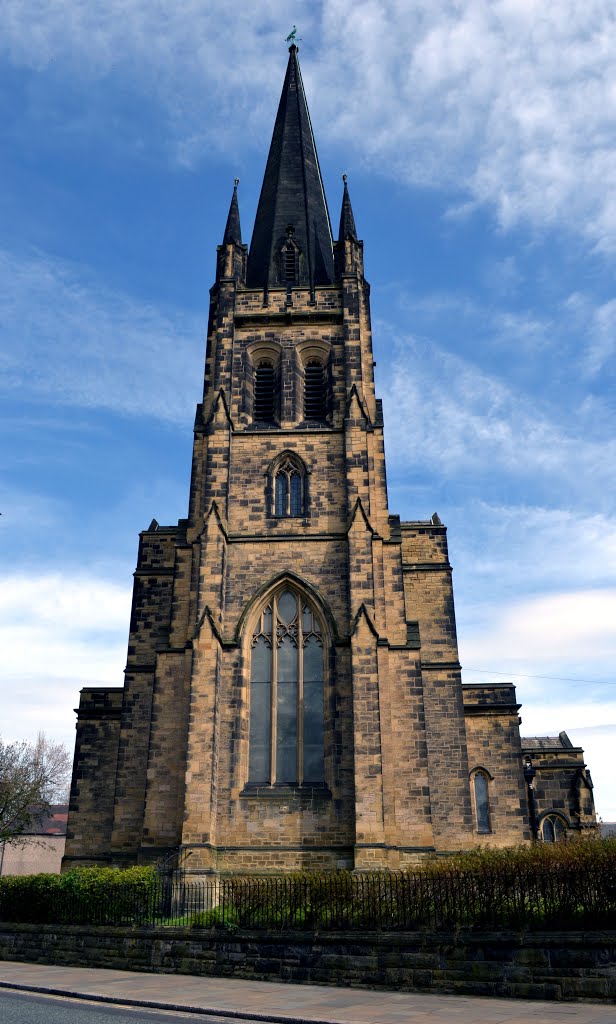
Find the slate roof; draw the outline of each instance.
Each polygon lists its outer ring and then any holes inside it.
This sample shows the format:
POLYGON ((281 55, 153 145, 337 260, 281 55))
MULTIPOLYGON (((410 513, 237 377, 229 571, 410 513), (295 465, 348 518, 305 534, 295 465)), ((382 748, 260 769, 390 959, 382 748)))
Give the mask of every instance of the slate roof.
POLYGON ((68 804, 54 804, 49 806, 48 813, 39 818, 34 822, 32 828, 24 835, 65 835, 67 830, 68 804))
POLYGON ((528 750, 537 749, 535 750, 573 749, 573 745, 565 732, 561 732, 559 735, 554 737, 550 736, 521 738, 522 750, 528 750))
POLYGON ((287 239, 289 225, 294 229, 292 236, 300 251, 298 284, 311 287, 334 283, 333 245, 329 214, 297 54, 297 46, 289 47, 289 59, 257 210, 247 266, 247 287, 264 288, 283 285, 281 251, 287 239))

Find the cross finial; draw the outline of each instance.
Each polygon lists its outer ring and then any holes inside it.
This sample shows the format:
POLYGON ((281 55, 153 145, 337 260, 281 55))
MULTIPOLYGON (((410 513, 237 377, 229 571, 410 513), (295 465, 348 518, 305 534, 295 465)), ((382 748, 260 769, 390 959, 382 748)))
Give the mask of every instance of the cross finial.
POLYGON ((238 184, 239 186, 240 181, 239 177, 236 177, 234 180, 234 184, 237 189, 238 184))

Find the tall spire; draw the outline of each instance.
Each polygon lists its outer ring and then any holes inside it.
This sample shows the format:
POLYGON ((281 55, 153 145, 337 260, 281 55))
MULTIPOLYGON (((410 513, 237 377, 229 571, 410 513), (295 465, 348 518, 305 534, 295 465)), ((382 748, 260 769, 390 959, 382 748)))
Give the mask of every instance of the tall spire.
POLYGON ((343 174, 344 189, 339 228, 338 241, 342 243, 347 239, 358 241, 355 223, 349 194, 347 184, 347 175, 343 174))
POLYGON ((240 181, 236 177, 223 239, 223 245, 231 243, 238 245, 242 244, 240 219, 237 192, 237 187, 240 181))
POLYGON ((312 129, 297 56, 297 48, 293 43, 289 49, 289 59, 258 206, 248 261, 247 280, 248 287, 269 288, 291 283, 311 287, 333 283, 334 275, 332 237, 329 217, 312 129))

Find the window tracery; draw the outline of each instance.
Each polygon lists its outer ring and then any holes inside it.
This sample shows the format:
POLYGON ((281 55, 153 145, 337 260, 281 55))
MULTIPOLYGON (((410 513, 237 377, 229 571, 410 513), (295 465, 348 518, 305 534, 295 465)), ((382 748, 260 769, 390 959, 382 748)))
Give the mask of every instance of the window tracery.
POLYGON ((324 726, 323 722, 324 670, 324 643, 322 626, 315 608, 298 590, 287 586, 273 595, 260 612, 251 642, 249 758, 249 785, 285 785, 322 784, 324 780, 324 726))
POLYGON ((299 517, 304 515, 306 506, 305 468, 299 459, 291 455, 282 458, 275 466, 273 472, 273 514, 278 517, 299 517))
POLYGON ((541 823, 541 835, 544 842, 558 842, 565 839, 567 830, 565 822, 561 816, 557 814, 547 814, 543 819, 541 823))

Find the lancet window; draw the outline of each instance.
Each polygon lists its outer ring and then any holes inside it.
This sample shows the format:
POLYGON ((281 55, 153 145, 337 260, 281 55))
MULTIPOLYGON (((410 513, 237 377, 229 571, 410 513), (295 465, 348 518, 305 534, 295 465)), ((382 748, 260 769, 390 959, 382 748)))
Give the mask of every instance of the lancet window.
POLYGON ((489 783, 488 776, 483 770, 476 770, 473 774, 472 779, 476 824, 476 828, 479 833, 487 833, 491 832, 491 821, 489 795, 489 783))
POLYGON ((281 516, 299 516, 304 515, 305 503, 304 489, 305 479, 303 468, 295 459, 289 457, 284 459, 279 463, 274 472, 274 515, 281 516))
POLYGON ((300 591, 288 586, 273 594, 260 612, 251 642, 249 759, 249 785, 312 785, 324 782, 324 641, 322 624, 316 610, 300 591))

